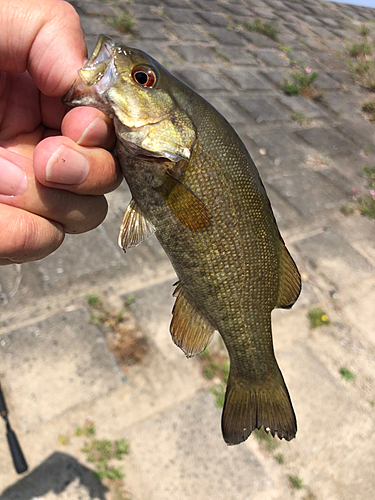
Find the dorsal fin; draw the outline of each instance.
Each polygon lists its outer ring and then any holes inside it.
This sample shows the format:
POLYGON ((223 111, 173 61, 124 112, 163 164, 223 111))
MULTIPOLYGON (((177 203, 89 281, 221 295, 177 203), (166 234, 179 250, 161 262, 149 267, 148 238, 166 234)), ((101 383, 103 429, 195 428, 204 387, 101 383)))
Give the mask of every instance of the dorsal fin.
POLYGON ((168 207, 179 220, 186 226, 193 230, 198 230, 206 228, 211 223, 211 217, 206 207, 202 201, 184 184, 167 171, 166 174, 165 180, 161 189, 161 193, 168 207))
POLYGON ((280 239, 279 243, 280 247, 279 280, 279 284, 278 297, 276 307, 283 308, 291 308, 299 296, 301 289, 301 277, 294 261, 290 255, 283 241, 280 239))
POLYGON ((183 290, 179 282, 172 296, 177 297, 172 312, 173 316, 170 328, 171 334, 174 341, 183 351, 187 357, 191 357, 203 351, 207 346, 212 338, 215 329, 206 318, 205 319, 195 305, 183 290))
POLYGON ((125 251, 129 248, 137 246, 152 235, 155 231, 154 227, 145 217, 142 211, 139 207, 136 201, 132 199, 127 208, 124 215, 120 230, 118 242, 120 247, 125 251))

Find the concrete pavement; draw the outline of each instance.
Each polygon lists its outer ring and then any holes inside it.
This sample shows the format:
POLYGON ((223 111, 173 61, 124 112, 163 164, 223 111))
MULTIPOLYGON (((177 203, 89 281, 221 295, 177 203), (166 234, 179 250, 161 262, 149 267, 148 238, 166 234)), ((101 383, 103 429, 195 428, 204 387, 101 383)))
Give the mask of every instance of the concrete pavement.
POLYGON ((171 340, 168 329, 171 316, 174 271, 154 237, 124 255, 117 246, 117 235, 130 195, 125 184, 108 196, 110 211, 102 226, 86 235, 68 236, 62 247, 44 260, 0 269, 0 379, 10 411, 10 419, 22 445, 31 470, 20 478, 13 470, 4 434, 0 432, 0 500, 58 499, 214 500, 262 500, 283 499, 371 500, 375 486, 375 310, 375 222, 359 214, 344 216, 339 209, 357 193, 369 194, 363 175, 363 164, 375 165, 373 125, 360 109, 370 93, 353 81, 345 52, 346 41, 359 39, 358 29, 364 22, 370 29, 369 40, 375 40, 375 10, 314 0, 281 2, 277 0, 225 2, 211 0, 115 1, 83 0, 73 3, 79 13, 90 52, 100 32, 126 44, 144 49, 211 102, 233 125, 251 152, 268 192, 281 232, 303 275, 303 293, 292 311, 274 311, 273 328, 276 354, 290 392, 298 420, 298 438, 271 451, 253 436, 241 446, 228 448, 221 438, 219 413, 198 359, 187 360, 171 340), (99 295, 107 311, 119 311, 127 298, 132 297, 126 314, 147 343, 147 353, 139 364, 121 367, 107 345, 105 328, 93 322, 87 296, 99 295), (129 439, 130 452, 121 463, 126 476, 122 481, 98 481, 81 450, 84 442, 73 433, 88 420, 94 422, 98 439, 129 439), (319 72, 316 87, 324 93, 318 101, 284 95, 279 85, 297 65, 319 72), (260 17, 279 29, 278 42, 238 27, 240 22, 260 17), (136 22, 134 35, 122 34, 105 20, 120 14, 127 7, 136 22), (307 315, 314 306, 323 307, 331 324, 312 330, 307 315), (345 366, 356 378, 347 382, 338 372, 345 366), (293 487, 290 477, 301 479, 303 488, 293 487), (282 454, 283 464, 274 458, 282 454))

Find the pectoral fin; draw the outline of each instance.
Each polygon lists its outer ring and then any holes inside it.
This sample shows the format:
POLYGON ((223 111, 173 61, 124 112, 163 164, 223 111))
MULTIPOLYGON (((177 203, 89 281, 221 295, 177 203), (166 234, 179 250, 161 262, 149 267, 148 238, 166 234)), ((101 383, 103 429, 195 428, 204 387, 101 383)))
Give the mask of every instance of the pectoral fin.
POLYGON ((122 247, 124 251, 131 247, 135 247, 151 236, 155 231, 154 227, 145 217, 138 205, 136 201, 132 199, 127 208, 124 215, 120 230, 118 242, 120 247, 122 247))
POLYGON ((203 351, 207 346, 212 338, 215 329, 206 318, 204 318, 193 302, 188 297, 178 283, 173 295, 177 298, 172 312, 173 316, 170 328, 171 334, 174 341, 183 351, 187 357, 191 357, 203 351))
POLYGON ((211 217, 209 212, 203 202, 185 185, 168 172, 166 172, 166 177, 162 188, 161 193, 168 207, 179 220, 186 226, 193 230, 200 230, 208 227, 211 221, 211 217))
POLYGON ((283 241, 280 239, 280 254, 281 256, 279 266, 279 287, 277 303, 276 307, 285 308, 290 308, 296 302, 301 290, 301 278, 298 270, 283 241))

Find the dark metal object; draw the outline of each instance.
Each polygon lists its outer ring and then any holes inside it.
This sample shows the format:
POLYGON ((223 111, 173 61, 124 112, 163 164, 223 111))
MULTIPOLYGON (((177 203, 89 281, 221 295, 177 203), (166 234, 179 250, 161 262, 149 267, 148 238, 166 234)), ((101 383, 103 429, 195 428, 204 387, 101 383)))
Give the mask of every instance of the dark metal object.
POLYGON ((14 465, 16 472, 20 474, 26 471, 28 468, 26 461, 19 443, 17 437, 15 433, 12 429, 9 422, 8 417, 8 410, 6 406, 5 400, 0 386, 0 415, 4 420, 6 425, 8 445, 11 453, 14 465))

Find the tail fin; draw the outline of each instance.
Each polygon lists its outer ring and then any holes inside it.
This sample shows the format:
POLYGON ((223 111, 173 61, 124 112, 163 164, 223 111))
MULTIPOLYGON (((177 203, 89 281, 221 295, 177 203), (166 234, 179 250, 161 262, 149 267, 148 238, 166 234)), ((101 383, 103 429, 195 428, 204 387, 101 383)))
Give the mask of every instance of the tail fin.
POLYGON ((265 430, 275 436, 275 432, 280 439, 284 438, 288 441, 295 437, 297 429, 296 419, 288 391, 280 371, 276 377, 261 384, 237 378, 230 374, 228 381, 222 418, 222 431, 225 442, 229 445, 238 444, 246 440, 254 429, 259 429, 263 426, 265 430))

